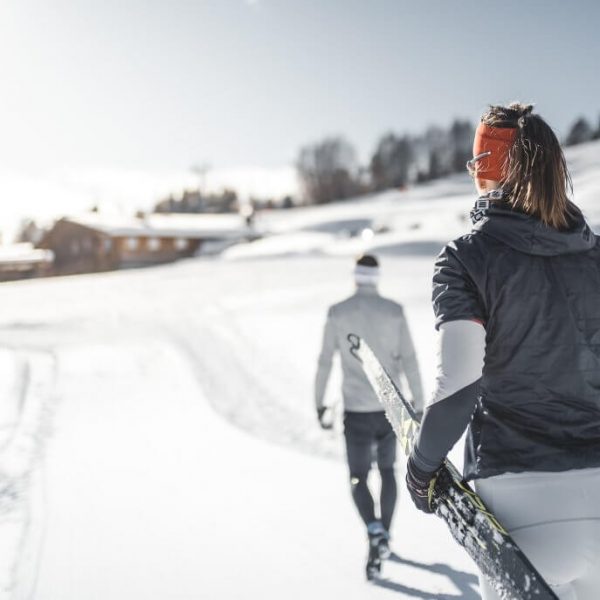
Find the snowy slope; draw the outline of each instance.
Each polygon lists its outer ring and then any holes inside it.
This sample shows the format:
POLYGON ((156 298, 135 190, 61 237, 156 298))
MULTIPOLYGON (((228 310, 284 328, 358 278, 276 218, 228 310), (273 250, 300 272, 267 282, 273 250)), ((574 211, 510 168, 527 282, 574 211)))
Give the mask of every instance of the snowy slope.
MULTIPOLYGON (((472 180, 465 173, 402 191, 390 191, 350 201, 305 209, 299 209, 262 215, 258 222, 259 228, 270 234, 265 239, 232 248, 225 253, 226 258, 234 259, 315 254, 350 256, 367 250, 386 255, 435 255, 446 242, 468 230, 470 210, 476 197, 472 180)), ((566 154, 573 178, 576 203, 582 208, 595 230, 600 231, 600 205, 598 201, 600 186, 600 142, 596 141, 567 149, 566 154)))
MULTIPOLYGON (((325 305, 349 290, 346 260, 303 260, 291 269, 287 261, 227 262, 197 260, 152 270, 20 283, 2 287, 4 311, 0 324, 0 336, 5 346, 49 351, 56 357, 58 409, 45 460, 46 538, 36 598, 147 599, 237 598, 384 597, 403 589, 406 597, 475 597, 473 571, 467 557, 456 549, 438 521, 417 515, 403 496, 394 532, 396 549, 406 562, 387 565, 389 580, 374 588, 363 584, 364 538, 347 489, 339 436, 327 436, 316 427, 311 404, 311 384, 325 305), (229 418, 252 435, 226 423, 229 418)), ((424 268, 411 259, 390 267, 413 278, 424 268)), ((388 291, 414 305, 419 293, 393 286, 388 291)))
MULTIPOLYGON (((464 219, 471 205, 470 181, 459 177, 415 190, 315 209, 272 215, 269 227, 277 236, 231 250, 221 259, 196 259, 153 269, 7 284, 0 288, 3 310, 0 316, 0 362, 5 398, 19 400, 27 389, 16 365, 29 364, 30 381, 44 381, 33 395, 46 405, 45 418, 53 415, 53 435, 35 435, 44 458, 32 455, 35 465, 18 511, 0 511, 0 539, 7 539, 18 519, 29 525, 30 545, 43 548, 39 570, 34 552, 20 553, 22 577, 37 582, 36 600, 135 600, 277 598, 376 598, 477 599, 474 567, 436 519, 417 514, 402 491, 392 541, 402 561, 385 564, 385 580, 378 586, 366 585, 362 572, 365 555, 364 535, 349 496, 339 423, 334 434, 317 428, 312 407, 312 384, 326 306, 351 292, 352 255, 363 246, 377 248, 382 254, 382 293, 404 303, 422 367, 426 392, 433 382, 432 319, 429 298, 432 258, 446 240, 469 229, 464 219), (357 238, 342 231, 377 221, 389 231, 357 238), (55 366, 53 378, 46 376, 37 357, 49 357, 55 366)), ((600 145, 592 144, 571 153, 578 199, 596 224, 595 190, 600 190, 600 145)), ((10 586, 11 549, 0 543, 0 586, 10 586)), ((332 403, 340 397, 334 376, 328 397, 332 403)), ((0 432, 16 419, 5 415, 0 432)), ((0 483, 4 465, 0 451, 0 483)))

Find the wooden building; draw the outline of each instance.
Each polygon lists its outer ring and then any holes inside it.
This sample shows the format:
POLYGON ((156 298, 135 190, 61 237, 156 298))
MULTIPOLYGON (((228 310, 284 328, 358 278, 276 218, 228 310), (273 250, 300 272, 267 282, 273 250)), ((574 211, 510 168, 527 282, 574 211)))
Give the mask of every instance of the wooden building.
POLYGON ((95 272, 165 263, 198 254, 207 242, 235 243, 251 237, 251 232, 239 215, 174 215, 152 214, 142 218, 109 218, 99 213, 90 213, 79 218, 64 218, 58 221, 40 242, 39 247, 54 252, 53 273, 59 275, 95 272))

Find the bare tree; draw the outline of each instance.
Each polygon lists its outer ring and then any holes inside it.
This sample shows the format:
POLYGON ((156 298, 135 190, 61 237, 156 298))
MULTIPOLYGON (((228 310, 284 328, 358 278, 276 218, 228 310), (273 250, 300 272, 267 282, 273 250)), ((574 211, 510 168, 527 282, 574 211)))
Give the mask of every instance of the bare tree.
POLYGON ((35 246, 40 242, 47 230, 39 226, 34 220, 28 219, 22 219, 19 229, 14 240, 18 243, 22 243, 24 242, 33 244, 35 246))
POLYGON ((317 143, 301 148, 296 165, 300 181, 307 199, 312 203, 321 204, 354 196, 361 192, 361 188, 355 150, 342 136, 327 138, 317 143))
POLYGON ((412 139, 408 136, 398 137, 392 132, 382 137, 371 160, 370 171, 372 186, 375 191, 387 189, 404 187, 409 181, 410 173, 415 161, 415 154, 412 139))

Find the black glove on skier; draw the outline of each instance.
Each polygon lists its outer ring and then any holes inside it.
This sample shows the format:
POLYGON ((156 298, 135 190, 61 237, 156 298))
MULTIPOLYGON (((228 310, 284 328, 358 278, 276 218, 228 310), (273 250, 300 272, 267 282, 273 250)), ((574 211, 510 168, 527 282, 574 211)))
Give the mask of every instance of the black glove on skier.
POLYGON ((406 485, 416 508, 428 514, 433 513, 434 509, 432 502, 434 490, 438 492, 448 488, 450 482, 446 469, 440 468, 432 472, 427 472, 420 469, 415 465, 411 456, 407 464, 406 485))
POLYGON ((331 430, 333 427, 333 422, 330 420, 325 420, 325 416, 328 410, 328 407, 321 407, 317 409, 317 417, 320 425, 322 429, 327 430, 331 430))

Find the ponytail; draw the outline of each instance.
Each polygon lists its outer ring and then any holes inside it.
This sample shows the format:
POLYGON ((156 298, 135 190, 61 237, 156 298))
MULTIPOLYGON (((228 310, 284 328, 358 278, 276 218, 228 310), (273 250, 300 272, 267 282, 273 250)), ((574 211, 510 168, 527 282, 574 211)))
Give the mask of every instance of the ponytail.
POLYGON ((515 139, 508 151, 503 171, 505 175, 501 183, 510 205, 516 209, 535 216, 548 226, 558 229, 566 229, 577 212, 575 205, 569 200, 572 190, 572 182, 561 146, 552 129, 539 115, 532 114, 533 105, 513 103, 508 106, 491 106, 481 119, 484 124, 494 127, 516 129, 515 139))

